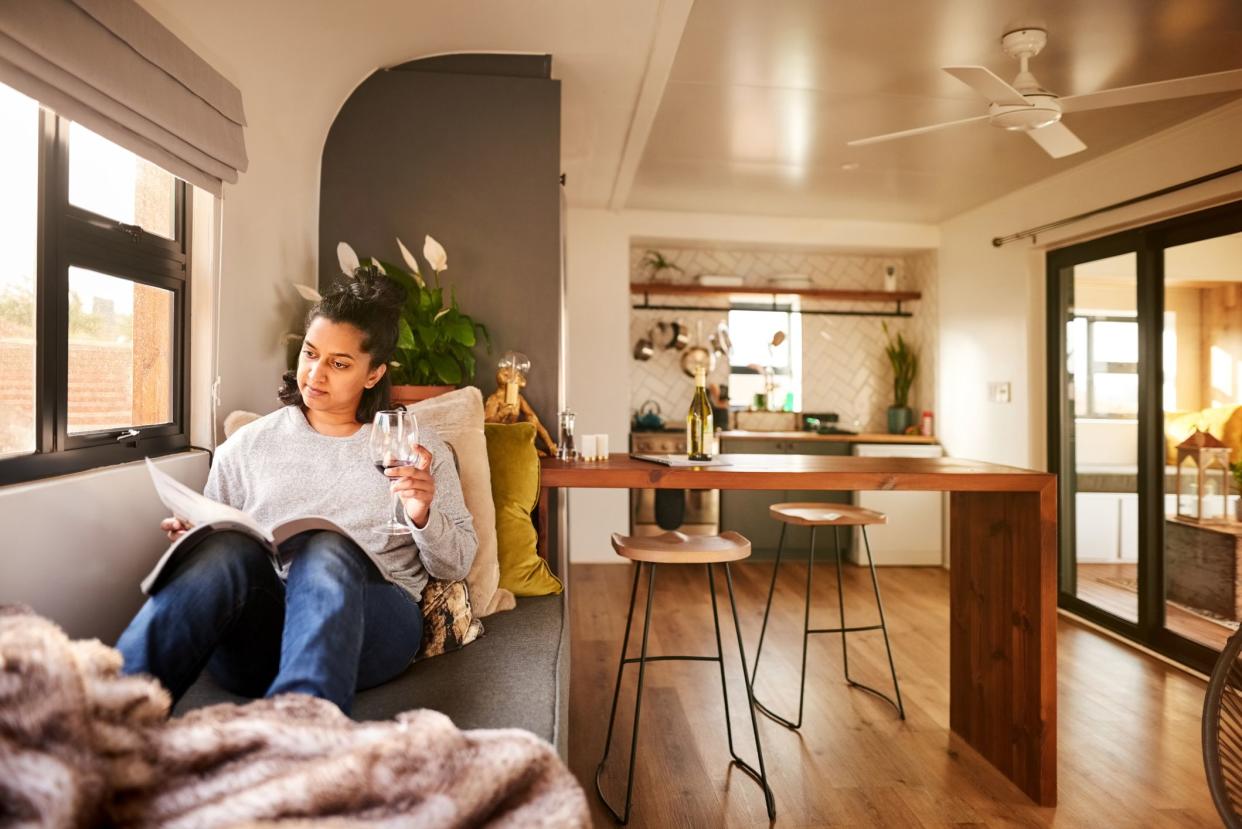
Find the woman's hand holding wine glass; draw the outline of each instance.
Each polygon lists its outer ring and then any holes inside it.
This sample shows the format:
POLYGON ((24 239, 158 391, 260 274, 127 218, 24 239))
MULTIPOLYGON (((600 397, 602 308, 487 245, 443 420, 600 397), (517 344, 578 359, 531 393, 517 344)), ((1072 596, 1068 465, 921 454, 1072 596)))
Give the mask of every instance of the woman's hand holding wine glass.
POLYGON ((435 483, 431 471, 432 454, 424 447, 418 444, 411 465, 389 468, 385 470, 385 474, 394 479, 390 489, 401 501, 407 515, 414 525, 420 529, 426 525, 435 493, 435 483))
POLYGON ((376 531, 390 535, 410 534, 408 526, 397 519, 396 510, 402 509, 417 528, 426 525, 435 489, 434 481, 430 472, 432 454, 418 443, 418 426, 416 417, 406 410, 378 411, 373 422, 369 443, 369 451, 372 461, 380 472, 393 480, 390 485, 393 511, 388 522, 376 531))
MULTIPOLYGON (((416 470, 414 466, 419 459, 422 448, 419 444, 419 419, 403 408, 392 411, 376 411, 368 448, 373 463, 381 475, 407 477, 416 470)), ((392 494, 392 507, 387 521, 375 531, 393 536, 407 536, 411 529, 397 517, 397 510, 405 510, 404 501, 394 485, 390 485, 389 490, 392 494)))

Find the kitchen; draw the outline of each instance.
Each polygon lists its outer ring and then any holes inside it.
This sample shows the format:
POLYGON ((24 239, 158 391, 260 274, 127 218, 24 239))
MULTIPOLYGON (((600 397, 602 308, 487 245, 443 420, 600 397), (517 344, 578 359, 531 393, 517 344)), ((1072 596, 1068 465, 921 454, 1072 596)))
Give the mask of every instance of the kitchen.
MULTIPOLYGON (((630 451, 635 453, 686 454, 685 414, 694 389, 693 364, 702 361, 715 414, 716 453, 942 457, 934 426, 935 397, 937 265, 935 252, 844 251, 745 248, 636 239, 630 246, 631 302, 630 451), (910 424, 895 423, 891 434, 887 411, 894 402, 893 371, 884 347, 899 334, 919 361, 909 389, 910 424)), ((751 540, 757 558, 772 558, 779 542, 780 525, 768 517, 768 506, 784 501, 825 501, 857 504, 888 514, 889 524, 873 528, 870 538, 877 565, 942 565, 944 496, 940 493, 671 490, 631 490, 630 531, 650 535, 674 528, 691 535, 736 530, 751 540)), ((799 557, 807 552, 807 534, 795 531, 786 539, 786 549, 799 557)), ((848 560, 861 564, 860 539, 842 539, 848 560)))

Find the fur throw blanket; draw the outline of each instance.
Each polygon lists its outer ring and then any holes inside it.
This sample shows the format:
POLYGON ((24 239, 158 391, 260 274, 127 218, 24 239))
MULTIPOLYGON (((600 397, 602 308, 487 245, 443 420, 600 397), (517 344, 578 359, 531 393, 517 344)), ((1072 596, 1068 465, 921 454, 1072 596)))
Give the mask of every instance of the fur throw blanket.
POLYGON ((411 711, 390 722, 355 723, 326 701, 294 693, 245 705, 215 705, 169 721, 169 695, 150 678, 121 676, 121 655, 97 641, 72 641, 54 624, 25 609, 0 607, 0 826, 236 827, 241 826, 418 827, 586 827, 590 819, 582 790, 549 745, 523 730, 460 731, 444 715, 428 710, 411 711))

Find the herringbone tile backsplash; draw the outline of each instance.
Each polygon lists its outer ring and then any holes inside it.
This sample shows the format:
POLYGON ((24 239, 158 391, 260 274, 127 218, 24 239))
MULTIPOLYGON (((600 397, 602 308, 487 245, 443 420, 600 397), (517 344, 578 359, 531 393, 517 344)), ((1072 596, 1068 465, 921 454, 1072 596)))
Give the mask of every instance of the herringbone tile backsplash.
MULTIPOLYGON (((935 369, 938 344, 937 261, 935 252, 899 257, 818 254, 759 250, 659 248, 664 257, 684 270, 669 281, 692 283, 698 274, 728 274, 742 276, 745 285, 761 285, 774 275, 801 274, 810 278, 815 287, 856 290, 882 290, 886 264, 898 268, 898 289, 920 291, 923 299, 902 306, 914 314, 909 318, 802 315, 802 410, 814 412, 837 411, 842 426, 868 432, 886 431, 886 409, 892 402, 892 373, 883 350, 885 339, 881 324, 885 320, 894 336, 899 331, 915 348, 921 361, 910 401, 917 418, 922 409, 935 410, 935 369)), ((674 424, 679 423, 689 402, 693 382, 680 370, 681 351, 656 345, 655 355, 647 361, 630 360, 630 409, 635 410, 651 399, 674 424)), ((692 341, 700 323, 704 341, 727 316, 720 312, 631 310, 631 346, 658 323, 680 319, 689 325, 692 341)), ((652 296, 651 303, 723 308, 727 297, 652 296)), ((802 309, 871 310, 892 306, 803 299, 802 309)), ((649 276, 640 263, 648 247, 631 248, 631 281, 646 282, 649 276)), ((708 382, 728 383, 728 365, 720 359, 708 382)))

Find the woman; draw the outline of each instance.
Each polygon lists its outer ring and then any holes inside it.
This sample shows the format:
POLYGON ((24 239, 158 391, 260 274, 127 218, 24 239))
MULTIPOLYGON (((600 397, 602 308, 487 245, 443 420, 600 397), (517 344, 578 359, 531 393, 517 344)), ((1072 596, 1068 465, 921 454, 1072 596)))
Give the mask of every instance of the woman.
MULTIPOLYGON (((280 548, 285 563, 278 573, 262 546, 244 533, 213 531, 187 555, 142 608, 118 641, 126 673, 150 673, 179 699, 205 666, 223 687, 251 698, 298 691, 331 700, 348 713, 356 690, 381 684, 406 669, 418 650, 422 633, 421 594, 430 576, 451 581, 467 576, 478 543, 448 446, 424 425, 416 463, 377 474, 367 449, 373 414, 389 406, 388 362, 394 353, 403 291, 386 277, 360 268, 355 278, 327 295, 311 309, 297 371, 287 373, 279 396, 286 406, 239 429, 217 452, 204 490, 207 496, 245 511, 267 526, 305 515, 321 515, 338 523, 353 538, 330 532, 303 533, 280 548), (399 495, 411 535, 388 536, 374 531, 389 519, 394 491, 399 495), (378 569, 359 544, 382 564, 378 569)), ((174 517, 160 525, 173 539, 188 528, 174 517)))

